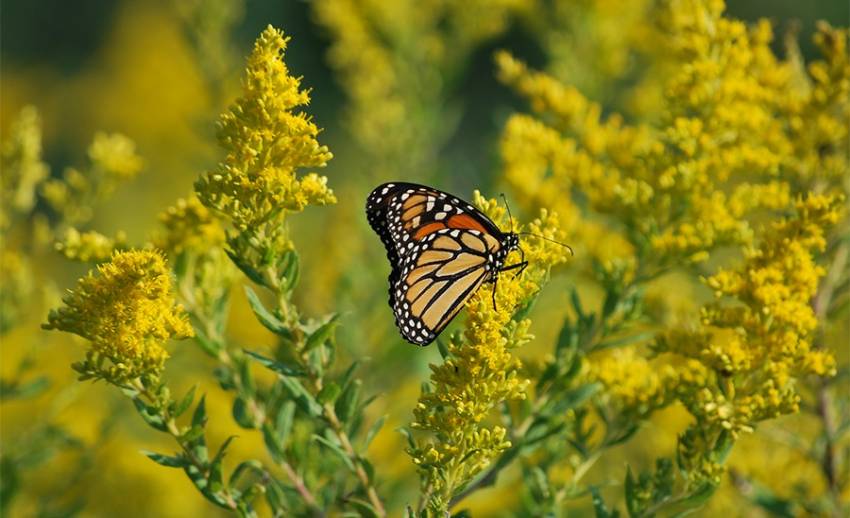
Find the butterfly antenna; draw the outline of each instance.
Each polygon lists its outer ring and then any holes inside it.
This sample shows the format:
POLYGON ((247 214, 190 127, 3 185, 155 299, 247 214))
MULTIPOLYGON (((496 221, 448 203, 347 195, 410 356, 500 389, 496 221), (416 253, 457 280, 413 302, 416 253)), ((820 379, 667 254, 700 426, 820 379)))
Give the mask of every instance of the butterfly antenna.
POLYGON ((571 255, 574 256, 574 252, 571 246, 553 239, 537 234, 529 232, 520 232, 519 235, 528 235, 536 237, 553 243, 564 247, 568 249, 571 255))
POLYGON ((504 193, 500 193, 501 197, 502 197, 506 207, 509 216, 510 226, 511 232, 513 232, 514 228, 512 216, 509 205, 508 205, 505 194, 504 193))

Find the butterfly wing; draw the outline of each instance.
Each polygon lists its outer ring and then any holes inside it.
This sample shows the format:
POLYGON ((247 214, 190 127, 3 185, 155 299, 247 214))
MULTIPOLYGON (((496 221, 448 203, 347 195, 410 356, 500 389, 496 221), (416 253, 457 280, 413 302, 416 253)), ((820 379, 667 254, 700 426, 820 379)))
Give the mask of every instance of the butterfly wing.
POLYGON ((392 269, 390 276, 389 302, 395 314, 397 326, 405 339, 417 345, 429 345, 448 324, 478 287, 492 275, 492 265, 488 264, 488 256, 497 253, 505 236, 487 217, 468 203, 451 195, 426 186, 406 183, 388 183, 375 188, 367 200, 367 219, 384 244, 392 269))
POLYGON ((465 303, 492 274, 487 255, 492 252, 490 247, 497 244, 494 239, 488 240, 486 234, 474 230, 442 229, 430 235, 407 256, 391 293, 391 304, 395 314, 397 326, 406 340, 417 345, 428 345, 451 321, 465 303))
POLYGON ((372 227, 382 238, 392 265, 405 256, 422 239, 439 230, 447 228, 476 230, 503 239, 503 234, 493 222, 469 203, 447 193, 426 186, 409 183, 386 183, 374 189, 367 200, 367 217, 372 227))

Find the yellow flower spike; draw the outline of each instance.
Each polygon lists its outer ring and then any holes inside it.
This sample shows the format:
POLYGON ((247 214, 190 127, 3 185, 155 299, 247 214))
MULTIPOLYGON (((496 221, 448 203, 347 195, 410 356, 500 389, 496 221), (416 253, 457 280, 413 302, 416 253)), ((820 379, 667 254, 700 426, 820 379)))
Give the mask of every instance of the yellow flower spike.
MULTIPOLYGON (((412 428, 432 433, 409 452, 420 469, 423 486, 431 486, 432 492, 429 508, 436 511, 445 508, 458 490, 510 446, 505 428, 489 424, 495 409, 504 401, 524 399, 529 381, 521 375, 521 362, 511 351, 534 338, 528 333, 529 319, 514 320, 514 314, 535 295, 547 279, 550 268, 569 259, 569 250, 544 239, 524 236, 520 244, 530 265, 522 276, 516 277, 508 272, 500 276, 497 284, 496 305, 494 310, 491 291, 484 286, 467 303, 467 317, 463 333, 451 336, 447 345, 449 355, 442 365, 431 365, 431 389, 422 393, 415 409, 412 428)), ((486 200, 476 191, 473 203, 506 230, 509 223, 504 207, 496 199, 486 200)), ((529 230, 551 239, 560 239, 556 216, 542 210, 540 217, 527 226, 529 230)), ((508 257, 508 264, 518 259, 518 253, 508 257)))
POLYGON ((85 377, 102 378, 111 383, 121 384, 140 376, 159 376, 169 355, 162 345, 169 339, 191 337, 194 333, 181 307, 175 304, 172 288, 171 274, 160 252, 145 250, 132 250, 116 253, 110 262, 100 265, 95 273, 91 272, 78 281, 77 287, 63 299, 64 307, 50 311, 45 329, 54 329, 76 334, 90 341, 87 361, 74 367, 85 377))
POLYGON ((38 112, 32 105, 23 108, 12 125, 8 140, 4 141, 0 153, 0 203, 0 229, 9 225, 10 212, 28 213, 34 205, 37 186, 49 175, 49 167, 42 160, 42 146, 41 123, 38 112))
POLYGON ((108 176, 112 176, 122 180, 130 179, 140 172, 143 166, 143 162, 140 156, 136 153, 135 144, 130 138, 118 133, 109 134, 98 132, 88 150, 88 155, 92 165, 108 176))
POLYGON ((169 208, 159 216, 160 221, 165 230, 162 234, 156 237, 154 241, 158 248, 173 253, 178 253, 188 250, 200 252, 208 251, 212 248, 223 246, 225 241, 225 232, 218 218, 198 200, 197 196, 193 195, 187 198, 178 199, 175 205, 169 208))
POLYGON ((126 237, 123 232, 119 232, 114 239, 94 231, 80 232, 73 227, 67 229, 62 237, 56 242, 55 247, 59 252, 69 259, 85 262, 101 263, 109 260, 115 250, 123 248, 126 242, 126 237))
POLYGON ((317 142, 319 130, 306 114, 293 111, 309 103, 309 92, 301 89, 299 78, 291 76, 284 62, 284 54, 288 39, 278 30, 270 26, 258 37, 247 63, 242 95, 220 119, 218 135, 220 144, 226 150, 226 157, 216 170, 202 176, 194 186, 202 204, 227 216, 237 229, 244 230, 266 222, 284 210, 292 212, 302 211, 307 205, 322 205, 337 202, 332 192, 327 186, 325 178, 311 173, 300 179, 296 177, 296 169, 324 166, 333 157, 328 149, 317 142))

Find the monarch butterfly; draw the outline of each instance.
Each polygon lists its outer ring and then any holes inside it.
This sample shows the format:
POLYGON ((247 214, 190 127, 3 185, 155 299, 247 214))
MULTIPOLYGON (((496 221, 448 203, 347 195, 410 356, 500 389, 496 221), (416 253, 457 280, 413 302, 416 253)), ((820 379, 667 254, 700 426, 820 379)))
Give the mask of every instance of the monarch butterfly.
POLYGON ((508 252, 519 249, 519 235, 513 232, 503 232, 484 214, 465 201, 431 187, 409 183, 394 182, 377 186, 367 198, 366 211, 370 225, 383 242, 392 268, 389 278, 389 303, 395 315, 396 324, 404 338, 411 343, 422 346, 430 344, 484 282, 496 282, 501 272, 518 269, 520 274, 528 264, 524 259, 514 265, 504 266, 508 252))

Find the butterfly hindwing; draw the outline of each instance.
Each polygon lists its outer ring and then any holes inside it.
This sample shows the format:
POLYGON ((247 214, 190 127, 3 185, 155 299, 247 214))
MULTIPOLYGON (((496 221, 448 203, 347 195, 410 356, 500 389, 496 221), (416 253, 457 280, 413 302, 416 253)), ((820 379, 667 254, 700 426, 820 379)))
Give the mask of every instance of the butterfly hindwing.
POLYGON ((406 340, 421 345, 427 345, 443 330, 481 284, 490 278, 490 267, 487 257, 489 250, 482 233, 472 230, 442 229, 428 236, 405 258, 402 269, 391 294, 391 302, 396 318, 396 324, 406 340), (475 243, 474 248, 465 246, 465 242, 475 243))

